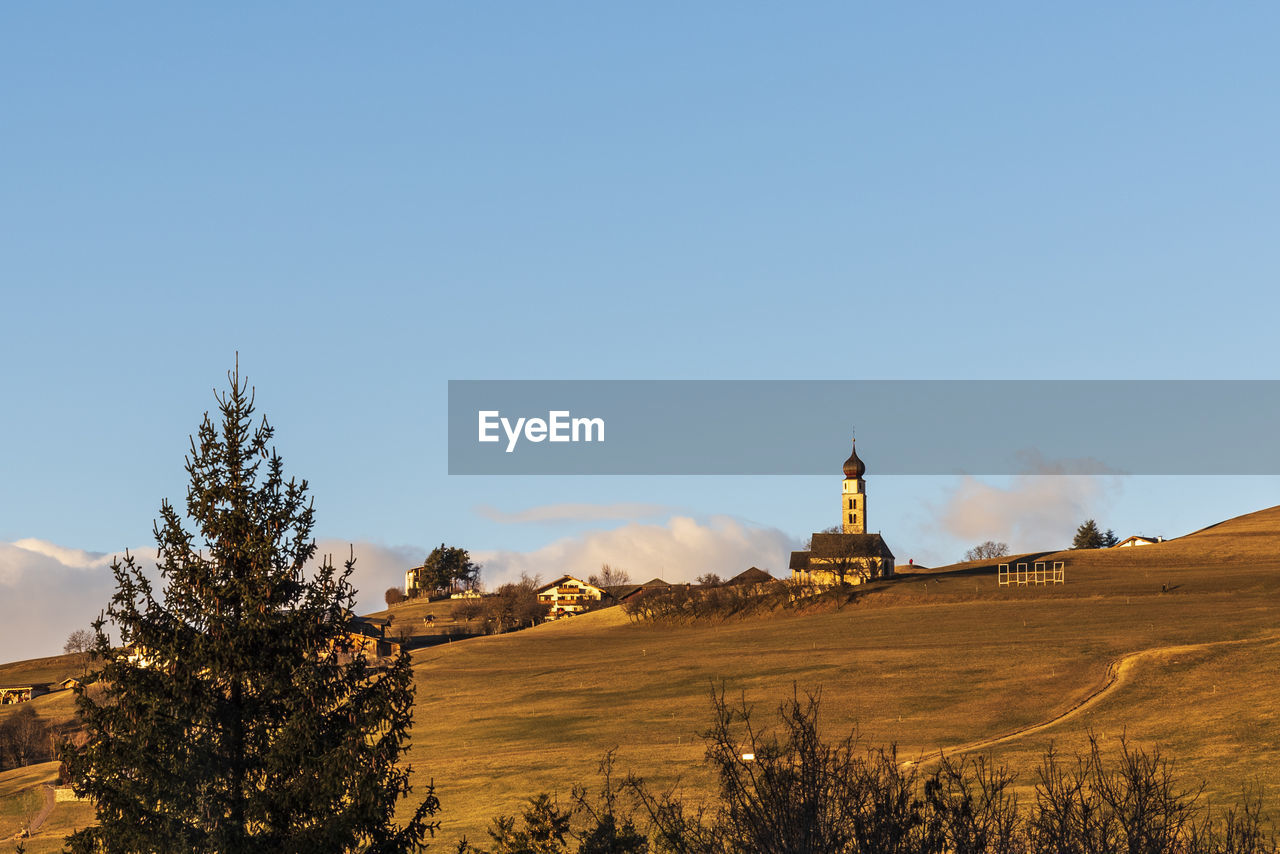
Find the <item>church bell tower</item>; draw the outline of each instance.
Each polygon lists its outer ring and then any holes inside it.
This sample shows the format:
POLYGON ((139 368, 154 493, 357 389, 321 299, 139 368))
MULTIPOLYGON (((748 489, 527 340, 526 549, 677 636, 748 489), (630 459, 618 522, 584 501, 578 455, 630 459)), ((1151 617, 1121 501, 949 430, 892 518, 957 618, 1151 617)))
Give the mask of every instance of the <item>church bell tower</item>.
POLYGON ((841 501, 841 523, 843 534, 866 534, 866 500, 864 475, 865 465, 856 454, 856 439, 850 456, 843 465, 844 478, 841 501))

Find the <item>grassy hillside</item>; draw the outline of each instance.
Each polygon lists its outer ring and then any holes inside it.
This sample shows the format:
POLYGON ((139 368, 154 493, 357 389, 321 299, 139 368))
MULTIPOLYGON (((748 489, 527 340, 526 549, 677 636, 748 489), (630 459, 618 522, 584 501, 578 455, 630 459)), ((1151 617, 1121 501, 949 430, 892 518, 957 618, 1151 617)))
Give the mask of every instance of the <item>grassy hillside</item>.
POLYGON ((81 675, 82 656, 77 655, 63 655, 19 661, 0 665, 0 686, 25 685, 56 682, 69 677, 81 675))
POLYGON ((633 625, 616 608, 523 632, 422 650, 415 654, 419 692, 412 759, 421 782, 434 777, 443 803, 446 839, 463 832, 475 839, 493 813, 515 811, 524 795, 590 780, 602 753, 617 746, 619 766, 663 782, 681 777, 692 791, 709 788, 697 733, 708 721, 708 686, 721 681, 767 711, 793 687, 822 689, 826 721, 834 732, 856 726, 869 742, 897 742, 905 757, 955 749, 1029 728, 1072 710, 1107 684, 1112 664, 1135 652, 1112 688, 1060 723, 993 747, 1030 782, 1035 762, 1050 739, 1067 748, 1080 744, 1091 728, 1109 742, 1120 734, 1165 745, 1188 774, 1209 779, 1212 794, 1231 798, 1250 780, 1261 785, 1272 803, 1280 805, 1280 721, 1275 716, 1280 690, 1266 674, 1280 671, 1280 508, 1271 508, 1163 544, 1120 550, 1057 553, 1042 559, 1067 561, 1065 586, 997 588, 994 562, 921 571, 873 587, 854 604, 822 613, 776 615, 715 624, 674 626, 633 625))
POLYGON ((454 618, 451 612, 459 600, 444 599, 432 602, 424 599, 412 599, 383 610, 364 616, 378 622, 393 621, 387 628, 387 637, 395 639, 400 639, 400 632, 407 628, 412 644, 445 642, 450 639, 469 635, 480 630, 479 621, 461 621, 454 618), (430 624, 426 619, 429 615, 433 619, 430 624))
MULTIPOLYGON (((58 762, 48 762, 0 773, 0 845, 6 848, 14 843, 5 841, 25 827, 41 812, 47 798, 46 787, 57 779, 58 762)), ((28 854, 46 854, 63 850, 63 843, 67 834, 92 822, 93 810, 88 803, 58 802, 34 834, 24 841, 28 854)))
MULTIPOLYGON (((66 678, 80 676, 84 659, 79 655, 62 655, 0 664, 0 686, 16 686, 46 683, 51 685, 66 678)), ((42 716, 55 723, 68 722, 74 717, 74 700, 71 690, 56 690, 51 693, 39 696, 30 701, 32 707, 42 716)), ((15 712, 20 707, 16 704, 0 706, 0 720, 15 712)))
MULTIPOLYGON (((1083 744, 1090 730, 1112 745, 1122 732, 1174 754, 1189 778, 1204 778, 1213 797, 1232 798, 1252 782, 1280 809, 1280 688, 1271 676, 1280 666, 1280 507, 1230 520, 1168 543, 1130 549, 1026 556, 1067 562, 1065 586, 998 588, 994 563, 979 562, 905 573, 899 579, 867 585, 854 602, 825 609, 695 625, 633 624, 616 608, 516 633, 424 648, 415 653, 418 698, 411 760, 418 784, 434 778, 443 803, 444 839, 479 838, 493 814, 516 811, 527 795, 591 781, 602 754, 616 746, 619 766, 663 784, 681 779, 690 793, 712 791, 697 733, 709 723, 707 695, 713 683, 746 695, 764 716, 794 687, 823 690, 825 722, 834 736, 856 726, 869 743, 897 742, 902 757, 921 759, 986 743, 1030 784, 1035 764, 1050 741, 1069 751, 1083 744)), ((53 775, 52 765, 0 774, 0 838, 40 804, 40 783, 53 775)), ((56 680, 79 671, 74 658, 62 656, 0 667, 0 683, 56 680)), ((55 837, 90 818, 86 804, 57 804, 32 851, 56 850, 55 837)), ((429 608, 446 624, 451 603, 397 605, 396 620, 421 624, 429 608)), ((57 718, 70 713, 68 692, 32 701, 40 713, 57 718)))

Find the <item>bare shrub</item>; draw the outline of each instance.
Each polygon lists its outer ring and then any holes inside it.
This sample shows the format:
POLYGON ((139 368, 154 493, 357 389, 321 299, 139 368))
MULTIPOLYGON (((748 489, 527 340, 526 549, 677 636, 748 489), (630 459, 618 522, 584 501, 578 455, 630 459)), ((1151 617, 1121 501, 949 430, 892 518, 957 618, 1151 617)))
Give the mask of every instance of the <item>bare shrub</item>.
POLYGON ((458 601, 451 607, 451 615, 455 621, 463 621, 467 623, 474 619, 478 618, 483 613, 484 607, 481 599, 463 599, 458 601))
MULTIPOLYGON (((1118 755, 1105 759, 1094 736, 1087 751, 1064 760, 1050 748, 1036 773, 1034 802, 1024 811, 1012 791, 1015 775, 989 757, 942 757, 931 772, 899 759, 895 748, 864 747, 853 733, 829 742, 821 733, 819 695, 794 693, 779 708, 771 725, 759 726, 745 700, 729 703, 722 688, 711 691, 713 723, 702 735, 707 745, 706 760, 719 779, 718 796, 710 803, 688 803, 676 789, 656 791, 635 775, 617 781, 612 775, 612 752, 601 765, 602 784, 597 793, 575 786, 572 811, 560 810, 548 794, 532 799, 522 817, 497 819, 490 834, 502 854, 577 852, 581 854, 792 854, 798 852, 821 854, 1275 854, 1279 850, 1256 795, 1216 816, 1200 801, 1201 788, 1183 788, 1170 762, 1156 749, 1143 749, 1121 738, 1118 755)), ((458 852, 481 851, 465 844, 458 852)))

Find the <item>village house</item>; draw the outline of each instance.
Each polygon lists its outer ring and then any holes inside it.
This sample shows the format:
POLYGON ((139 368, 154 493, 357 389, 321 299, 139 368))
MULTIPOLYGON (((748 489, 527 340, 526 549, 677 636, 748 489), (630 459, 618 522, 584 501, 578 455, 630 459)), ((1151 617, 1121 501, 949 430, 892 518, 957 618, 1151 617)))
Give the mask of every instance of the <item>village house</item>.
POLYGON ((792 552, 790 566, 793 580, 805 584, 821 586, 832 586, 840 584, 857 584, 894 575, 894 556, 879 533, 866 533, 867 499, 864 478, 866 467, 857 455, 855 442, 853 451, 843 466, 844 477, 841 494, 841 531, 813 533, 808 550, 792 552))
POLYGON ((1163 537, 1149 537, 1138 535, 1133 535, 1117 543, 1113 548, 1119 548, 1141 546, 1157 544, 1163 542, 1163 537))
POLYGON ((425 568, 421 566, 406 569, 404 588, 407 598, 415 598, 427 592, 427 586, 425 582, 425 568))
POLYGON ((770 573, 757 567, 753 566, 725 581, 723 586, 730 587, 747 587, 754 588, 758 586, 770 583, 776 580, 770 573))
POLYGON ((617 604, 622 604, 648 591, 669 589, 671 585, 667 582, 659 578, 655 578, 641 584, 629 584, 610 587, 607 591, 617 604))
POLYGON ((584 612, 606 595, 605 591, 601 588, 566 574, 537 590, 538 602, 548 606, 548 621, 584 612))
POLYGON ((143 668, 159 667, 167 671, 171 669, 172 662, 167 660, 161 662, 151 651, 140 645, 132 645, 117 652, 117 656, 122 658, 132 665, 143 668))
POLYGON ((346 652, 353 656, 369 660, 398 656, 402 644, 389 640, 386 636, 387 622, 365 618, 359 618, 352 621, 350 631, 346 633, 346 652))
POLYGON ((35 697, 49 693, 49 686, 45 684, 32 684, 34 685, 0 687, 0 705, 11 705, 29 701, 35 697))

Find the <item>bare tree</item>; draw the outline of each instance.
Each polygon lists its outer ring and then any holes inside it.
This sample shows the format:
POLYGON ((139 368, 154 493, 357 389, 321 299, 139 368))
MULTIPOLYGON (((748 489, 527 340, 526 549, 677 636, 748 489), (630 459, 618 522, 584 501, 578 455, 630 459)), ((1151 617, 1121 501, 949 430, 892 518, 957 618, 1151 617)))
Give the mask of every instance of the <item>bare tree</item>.
POLYGON ((76 655, 81 668, 82 673, 87 669, 90 651, 94 648, 95 639, 93 633, 85 629, 77 629, 69 635, 64 646, 64 653, 76 655))
POLYGON ((604 588, 624 585, 630 582, 630 575, 626 570, 614 567, 607 563, 603 563, 599 572, 590 576, 587 581, 594 586, 604 588))
POLYGON ((89 652, 94 647, 94 637, 92 633, 86 629, 77 629, 69 635, 64 646, 64 652, 68 654, 81 654, 89 652))
POLYGON ((386 590, 384 596, 384 600, 387 606, 391 607, 401 602, 406 601, 407 597, 402 587, 391 587, 386 590))
POLYGON ((463 599, 458 601, 451 607, 451 615, 455 621, 461 620, 467 623, 480 616, 485 611, 481 599, 463 599))
POLYGON ((836 545, 833 553, 827 559, 831 562, 826 565, 819 565, 818 569, 828 569, 835 573, 839 584, 858 584, 881 577, 883 570, 883 557, 871 550, 866 542, 855 538, 844 538, 836 545))
POLYGON ((0 756, 3 760, 5 767, 22 767, 44 759, 48 756, 47 746, 49 742, 49 725, 30 705, 24 705, 0 724, 0 756))
POLYGON ((494 594, 481 600, 481 612, 487 631, 495 634, 537 624, 547 617, 549 605, 539 602, 537 592, 540 585, 539 577, 522 573, 518 581, 501 585, 494 594))
POLYGON ((969 561, 991 559, 1007 556, 1010 552, 1007 543, 988 540, 968 550, 963 557, 963 561, 969 561))

